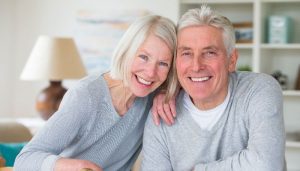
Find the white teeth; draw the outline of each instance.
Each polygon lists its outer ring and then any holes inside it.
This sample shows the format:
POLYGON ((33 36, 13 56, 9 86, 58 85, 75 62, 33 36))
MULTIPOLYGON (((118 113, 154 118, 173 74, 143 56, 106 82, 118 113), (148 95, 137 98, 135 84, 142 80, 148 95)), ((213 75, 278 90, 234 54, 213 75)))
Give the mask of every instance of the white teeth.
POLYGON ((152 82, 147 81, 142 78, 138 77, 137 76, 138 81, 143 84, 148 85, 150 85, 152 82))
POLYGON ((205 81, 209 79, 209 77, 202 77, 194 78, 196 77, 191 77, 191 80, 197 82, 205 81))

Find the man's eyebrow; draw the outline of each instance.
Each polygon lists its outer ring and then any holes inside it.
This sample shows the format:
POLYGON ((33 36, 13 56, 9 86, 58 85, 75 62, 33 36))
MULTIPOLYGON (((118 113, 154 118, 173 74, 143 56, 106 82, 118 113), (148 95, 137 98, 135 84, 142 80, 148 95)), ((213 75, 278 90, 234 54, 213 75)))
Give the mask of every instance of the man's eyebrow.
MULTIPOLYGON (((216 46, 212 45, 210 46, 205 47, 201 50, 210 50, 219 51, 219 48, 216 46)), ((177 51, 180 51, 191 50, 191 48, 186 46, 179 46, 177 49, 177 51)))
POLYGON ((203 48, 205 50, 218 50, 219 48, 215 46, 208 46, 203 48))
POLYGON ((184 46, 180 46, 176 49, 179 51, 188 50, 192 49, 191 48, 184 46))

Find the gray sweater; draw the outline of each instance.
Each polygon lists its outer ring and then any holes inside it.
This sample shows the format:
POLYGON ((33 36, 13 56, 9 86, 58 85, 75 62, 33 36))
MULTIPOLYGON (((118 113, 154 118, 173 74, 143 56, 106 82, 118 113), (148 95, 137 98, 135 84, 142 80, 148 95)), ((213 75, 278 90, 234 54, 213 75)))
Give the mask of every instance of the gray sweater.
POLYGON ((91 76, 80 81, 78 85, 68 91, 64 97, 59 109, 47 122, 41 131, 26 145, 18 156, 15 163, 14 171, 49 171, 53 170, 56 160, 63 157, 89 160, 101 166, 106 171, 129 171, 131 168, 141 148, 142 136, 147 115, 152 104, 152 97, 140 98, 136 98, 133 105, 126 114, 122 118, 118 115, 113 106, 109 90, 105 81, 102 76, 91 76))
POLYGON ((182 102, 184 93, 182 89, 176 100, 177 116, 174 126, 168 126, 162 122, 159 127, 155 126, 150 116, 147 121, 144 134, 142 155, 143 154, 142 171, 168 171, 172 170, 181 171, 189 171, 194 168, 197 171, 281 171, 286 169, 284 156, 285 148, 285 134, 283 118, 283 105, 281 88, 273 78, 265 74, 240 72, 230 74, 230 87, 231 95, 227 107, 219 120, 210 131, 201 129, 191 116, 183 107, 182 102))

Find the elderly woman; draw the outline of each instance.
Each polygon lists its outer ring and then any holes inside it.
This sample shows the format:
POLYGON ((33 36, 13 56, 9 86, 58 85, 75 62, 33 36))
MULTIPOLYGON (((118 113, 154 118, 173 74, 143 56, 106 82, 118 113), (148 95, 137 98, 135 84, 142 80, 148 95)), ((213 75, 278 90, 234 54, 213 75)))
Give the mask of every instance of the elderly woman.
MULTIPOLYGON (((109 171, 123 170, 125 171, 130 170, 141 148, 143 130, 146 118, 152 104, 152 100, 155 90, 164 85, 164 87, 174 80, 167 80, 168 74, 174 74, 172 69, 173 65, 174 52, 176 45, 176 31, 174 23, 168 19, 160 16, 150 15, 141 18, 132 24, 124 35, 116 48, 113 57, 111 71, 98 76, 89 76, 81 81, 67 92, 58 110, 48 121, 42 130, 28 143, 17 157, 14 168, 17 171, 58 170, 79 170, 84 168, 88 168, 98 171, 104 170, 109 171)), ((167 91, 175 91, 175 87, 172 88, 167 91)))

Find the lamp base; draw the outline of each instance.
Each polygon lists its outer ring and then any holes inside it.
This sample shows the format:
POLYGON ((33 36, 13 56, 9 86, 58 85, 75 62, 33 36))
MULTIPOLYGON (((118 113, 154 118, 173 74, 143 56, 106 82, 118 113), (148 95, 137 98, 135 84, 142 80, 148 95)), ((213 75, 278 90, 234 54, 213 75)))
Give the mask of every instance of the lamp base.
POLYGON ((61 81, 50 81, 50 86, 44 89, 43 89, 37 97, 36 104, 36 108, 40 115, 44 120, 48 120, 57 110, 63 97, 67 90, 67 89, 63 87, 61 81))

